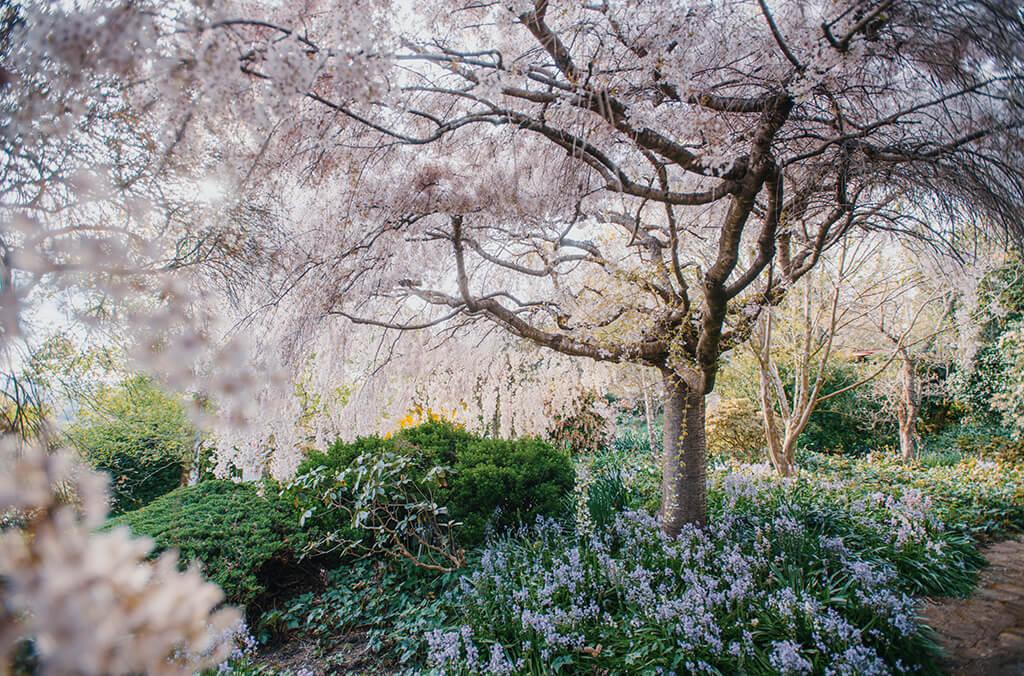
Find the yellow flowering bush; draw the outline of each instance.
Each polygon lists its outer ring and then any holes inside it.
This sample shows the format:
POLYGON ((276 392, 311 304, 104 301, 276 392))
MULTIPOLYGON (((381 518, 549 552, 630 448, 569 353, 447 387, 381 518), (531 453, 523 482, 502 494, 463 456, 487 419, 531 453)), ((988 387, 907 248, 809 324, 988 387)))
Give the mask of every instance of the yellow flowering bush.
POLYGON ((426 407, 417 403, 412 406, 403 417, 398 420, 398 429, 384 434, 384 439, 390 439, 397 432, 417 427, 427 422, 443 422, 451 425, 458 429, 463 429, 464 425, 457 420, 458 408, 436 410, 428 406, 426 407))
POLYGON ((750 461, 759 461, 765 457, 763 451, 766 445, 760 414, 755 403, 745 398, 729 398, 720 400, 708 411, 706 424, 707 446, 710 455, 728 457, 750 461))

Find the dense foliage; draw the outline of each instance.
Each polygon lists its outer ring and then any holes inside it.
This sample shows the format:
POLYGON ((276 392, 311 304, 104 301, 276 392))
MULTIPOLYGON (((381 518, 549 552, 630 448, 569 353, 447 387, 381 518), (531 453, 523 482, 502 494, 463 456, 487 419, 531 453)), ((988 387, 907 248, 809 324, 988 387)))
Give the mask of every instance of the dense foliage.
POLYGON ((685 530, 678 540, 661 537, 655 521, 644 513, 625 513, 610 531, 581 540, 553 523, 543 523, 522 537, 494 543, 460 590, 449 597, 460 627, 430 634, 430 663, 456 673, 538 673, 548 668, 579 674, 604 669, 620 672, 640 672, 659 668, 681 672, 780 673, 832 668, 839 673, 882 673, 898 664, 927 663, 929 644, 913 621, 913 599, 890 589, 893 572, 867 564, 854 552, 814 531, 806 533, 784 513, 767 520, 741 515, 719 521, 708 531, 685 530))
POLYGON ((180 401, 165 393, 150 380, 137 376, 118 385, 102 389, 94 400, 80 410, 76 422, 68 428, 67 435, 84 459, 94 468, 109 473, 111 477, 111 513, 117 514, 136 509, 179 486, 188 467, 197 436, 180 401))
POLYGON ((453 574, 436 576, 404 562, 359 560, 332 570, 328 575, 326 589, 296 596, 281 607, 264 613, 259 626, 261 637, 266 640, 283 635, 313 640, 322 653, 328 653, 333 644, 353 633, 365 632, 366 647, 379 665, 381 661, 406 667, 422 663, 426 656, 424 635, 448 622, 447 607, 442 597, 445 591, 453 587, 459 576, 453 574))
POLYGON ((246 605, 258 603, 271 586, 282 583, 274 577, 287 571, 301 555, 306 541, 305 534, 299 529, 297 515, 288 503, 278 496, 274 487, 250 483, 238 484, 229 481, 209 480, 194 486, 179 488, 155 500, 147 506, 112 520, 111 525, 127 525, 134 534, 153 538, 157 552, 172 548, 179 550, 182 564, 199 561, 207 578, 219 585, 231 603, 246 605))
POLYGON ((572 465, 567 456, 541 440, 528 438, 512 440, 492 439, 476 436, 448 422, 434 420, 399 432, 389 437, 364 437, 352 442, 337 441, 326 453, 314 454, 300 466, 290 492, 293 498, 308 511, 306 520, 319 539, 360 537, 350 515, 324 506, 345 502, 351 495, 352 481, 338 481, 344 472, 357 463, 372 472, 375 462, 384 460, 393 465, 398 457, 406 458, 401 475, 419 486, 421 495, 429 495, 458 525, 455 532, 459 545, 468 548, 482 543, 488 530, 502 531, 523 521, 531 522, 539 515, 555 515, 563 509, 565 496, 572 488, 574 477, 572 465), (326 480, 314 482, 307 479, 317 472, 326 480))
POLYGON ((956 372, 950 385, 970 424, 999 428, 1005 437, 1015 428, 1023 430, 1024 392, 1018 389, 1024 378, 1023 362, 1024 348, 1019 338, 1024 324, 1024 261, 1018 258, 991 272, 982 281, 975 318, 979 331, 977 350, 971 362, 956 372))
POLYGON ((966 534, 989 536, 1024 530, 1024 466, 1016 462, 993 461, 968 455, 929 466, 907 466, 884 454, 858 460, 842 457, 807 454, 804 460, 809 474, 818 474, 824 477, 842 477, 848 490, 862 495, 879 494, 901 497, 919 492, 930 498, 930 511, 950 529, 966 534))
MULTIPOLYGON (((895 421, 882 414, 883 402, 873 395, 870 387, 855 387, 823 402, 812 411, 807 425, 798 440, 798 447, 825 452, 864 453, 896 442, 895 421)), ((732 355, 724 368, 718 390, 724 400, 749 400, 759 416, 760 412, 754 403, 759 401, 757 364, 746 354, 732 355)), ((853 384, 877 367, 873 362, 849 362, 836 359, 828 364, 822 375, 821 394, 836 392, 853 384)), ((789 366, 784 360, 779 367, 787 396, 793 396, 793 377, 789 366)))
MULTIPOLYGON (((871 450, 897 444, 895 421, 882 413, 882 402, 872 396, 869 388, 859 387, 845 392, 821 404, 812 414, 806 428, 799 438, 799 445, 808 449, 826 452, 866 453, 871 450)), ((873 364, 857 365, 840 363, 828 369, 822 387, 823 393, 838 391, 857 382, 864 372, 874 368, 873 364)))
POLYGON ((706 426, 708 452, 711 457, 726 457, 755 462, 762 458, 766 444, 761 412, 754 402, 745 398, 725 398, 720 400, 708 411, 706 426))

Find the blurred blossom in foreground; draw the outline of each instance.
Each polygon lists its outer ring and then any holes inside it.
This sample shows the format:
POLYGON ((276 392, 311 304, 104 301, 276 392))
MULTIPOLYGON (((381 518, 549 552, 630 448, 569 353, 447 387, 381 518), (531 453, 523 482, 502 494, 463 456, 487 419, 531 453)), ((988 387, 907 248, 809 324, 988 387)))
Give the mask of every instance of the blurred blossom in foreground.
POLYGON ((223 599, 222 591, 204 580, 196 567, 179 572, 176 553, 168 552, 153 561, 146 560, 153 543, 132 537, 126 528, 96 532, 107 516, 106 482, 103 476, 83 467, 63 452, 50 453, 38 445, 22 449, 12 438, 0 439, 0 508, 4 515, 0 546, 0 645, 3 655, 0 671, 6 672, 16 643, 31 637, 45 673, 112 673, 189 674, 220 663, 232 647, 216 638, 240 620, 236 609, 216 609, 223 599), (20 518, 6 518, 18 511, 20 518), (73 505, 65 497, 74 496, 73 505))

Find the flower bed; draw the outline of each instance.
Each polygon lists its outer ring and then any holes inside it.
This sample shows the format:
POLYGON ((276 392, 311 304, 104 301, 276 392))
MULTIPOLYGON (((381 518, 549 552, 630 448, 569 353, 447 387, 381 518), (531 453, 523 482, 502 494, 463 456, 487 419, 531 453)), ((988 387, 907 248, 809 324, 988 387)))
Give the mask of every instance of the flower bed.
POLYGON ((883 492, 894 496, 915 488, 931 498, 935 515, 949 528, 981 536, 997 536, 1002 533, 1024 531, 1024 465, 1005 462, 998 462, 968 457, 954 464, 926 467, 902 464, 890 456, 870 456, 863 459, 807 453, 802 466, 807 474, 838 477, 847 481, 852 492, 883 492))
POLYGON ((755 513, 729 511, 706 530, 686 529, 678 539, 665 539, 651 516, 636 512, 623 513, 610 530, 581 539, 553 521, 542 522, 523 535, 492 544, 479 566, 448 599, 461 626, 429 634, 429 665, 449 673, 540 673, 544 668, 578 672, 606 669, 616 672, 759 673, 795 673, 878 674, 932 665, 933 646, 926 632, 916 624, 913 597, 895 589, 896 570, 863 559, 834 538, 805 527, 787 513, 764 519, 755 513))
POLYGON ((969 460, 937 467, 904 466, 885 458, 852 459, 807 453, 798 476, 781 480, 766 465, 719 465, 709 479, 709 528, 685 530, 677 540, 663 537, 652 514, 657 496, 656 472, 649 454, 595 458, 579 469, 576 498, 563 519, 545 518, 469 553, 464 570, 428 581, 376 561, 337 570, 325 592, 295 599, 286 612, 287 624, 328 646, 340 629, 366 631, 375 654, 412 673, 646 673, 849 674, 936 673, 936 645, 916 616, 917 597, 971 594, 982 561, 974 538, 1024 526, 1024 473, 1018 466, 969 460))
MULTIPOLYGON (((547 668, 570 672, 803 673, 861 674, 935 671, 936 651, 928 630, 917 623, 914 595, 969 595, 983 561, 970 534, 989 519, 988 513, 1005 509, 998 500, 1013 502, 1015 469, 968 465, 984 479, 973 500, 952 500, 953 472, 947 468, 909 469, 887 463, 823 461, 821 466, 790 479, 779 479, 764 465, 736 465, 714 472, 709 487, 710 526, 705 530, 687 529, 676 541, 665 538, 648 512, 632 510, 621 514, 610 528, 587 534, 550 520, 488 546, 480 563, 448 597, 447 615, 460 623, 430 632, 428 664, 446 673, 537 673, 547 668), (996 490, 996 473, 1009 488, 996 490), (954 516, 952 528, 943 520, 954 516)), ((631 502, 649 504, 642 491, 631 502)))

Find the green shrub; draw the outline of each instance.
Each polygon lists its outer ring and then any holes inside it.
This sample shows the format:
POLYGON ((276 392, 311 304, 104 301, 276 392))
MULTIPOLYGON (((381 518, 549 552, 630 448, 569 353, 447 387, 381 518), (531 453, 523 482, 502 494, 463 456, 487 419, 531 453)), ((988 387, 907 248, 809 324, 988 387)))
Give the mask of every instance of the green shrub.
POLYGON ((594 453, 595 457, 610 453, 621 455, 630 455, 638 457, 645 457, 661 453, 662 426, 659 420, 655 423, 653 431, 654 445, 652 446, 651 437, 644 424, 634 425, 624 424, 620 425, 615 436, 604 449, 599 449, 594 453))
POLYGON ((997 425, 973 423, 963 421, 947 426, 939 432, 923 437, 921 446, 924 451, 940 452, 951 452, 963 455, 981 456, 988 445, 995 439, 1005 437, 1007 432, 997 425))
POLYGON ((1024 465, 1024 437, 1018 439, 1004 438, 997 441, 988 449, 989 457, 992 457, 1001 462, 1019 465, 1024 465))
POLYGON ((965 413, 968 421, 977 424, 1003 427, 1020 430, 1020 416, 1024 409, 1020 389, 1022 360, 1020 338, 1024 325, 1024 261, 1017 253, 1005 265, 988 273, 981 282, 978 293, 977 308, 972 318, 978 326, 978 348, 969 367, 955 371, 950 382, 955 399, 965 413))
POLYGON ((586 460, 590 472, 599 479, 605 476, 614 475, 616 481, 622 482, 625 492, 625 505, 630 508, 647 510, 653 512, 660 506, 661 474, 660 446, 652 450, 647 431, 627 431, 618 434, 610 445, 586 460))
POLYGON ((999 424, 981 424, 961 423, 950 427, 937 434, 924 440, 925 449, 936 451, 955 451, 964 457, 974 457, 1010 463, 1024 463, 1024 437, 1015 439, 1011 430, 999 424))
POLYGON ((376 658, 377 666, 382 667, 381 661, 388 660, 406 668, 425 660, 426 633, 443 625, 448 618, 444 613, 441 597, 446 589, 453 587, 459 576, 430 574, 405 562, 388 562, 363 559, 328 572, 326 588, 294 597, 278 608, 264 613, 258 624, 260 637, 265 641, 271 638, 285 636, 292 639, 311 640, 328 649, 336 645, 338 637, 354 631, 365 630, 366 647, 376 658))
POLYGON ((715 456, 753 462, 762 461, 766 456, 765 448, 767 444, 764 432, 761 411, 755 402, 744 398, 730 399, 722 398, 708 411, 706 425, 707 449, 709 456, 715 456))
POLYGON ((325 453, 315 451, 298 467, 297 476, 322 465, 336 472, 347 468, 360 454, 378 452, 385 449, 405 451, 424 471, 436 465, 453 465, 459 450, 466 447, 475 437, 457 426, 443 421, 429 421, 422 424, 404 429, 388 438, 377 436, 361 437, 351 442, 336 440, 325 453))
MULTIPOLYGON (((877 398, 869 387, 858 387, 833 397, 816 407, 798 441, 800 447, 825 452, 838 452, 860 454, 888 445, 893 445, 897 442, 895 422, 881 414, 883 403, 877 398)), ((875 368, 870 364, 863 367, 847 363, 839 363, 828 367, 821 389, 822 394, 838 391, 855 383, 863 376, 863 368, 875 368)), ((784 382, 791 383, 792 379, 784 375, 784 382)))
POLYGON ((111 514, 118 514, 139 508, 180 485, 196 439, 196 432, 189 421, 182 403, 159 389, 152 381, 141 377, 127 380, 119 385, 103 389, 88 408, 81 411, 76 422, 67 429, 68 438, 89 465, 111 475, 111 514))
MULTIPOLYGON (((321 502, 315 510, 336 523, 334 529, 327 528, 311 545, 313 550, 337 552, 341 557, 404 559, 433 570, 456 570, 464 563, 463 551, 456 540, 454 531, 458 525, 437 498, 450 473, 448 466, 436 466, 424 473, 409 455, 386 449, 361 453, 349 466, 338 472, 328 471, 325 466, 317 466, 296 477, 291 487, 313 495, 321 502)), ((303 512, 303 524, 314 513, 313 507, 303 512)))
POLYGON ((536 439, 498 440, 478 438, 459 451, 453 469, 447 501, 451 515, 463 523, 458 537, 465 546, 474 546, 483 543, 488 527, 499 533, 521 523, 532 523, 539 516, 551 516, 561 512, 564 496, 573 489, 574 471, 568 458, 543 441, 536 439))
POLYGON ((401 454, 411 459, 410 468, 414 481, 422 483, 423 492, 446 509, 453 519, 462 523, 455 531, 459 544, 468 549, 481 544, 490 527, 499 532, 521 522, 531 522, 539 515, 552 515, 561 512, 565 495, 572 489, 574 478, 572 464, 566 455, 539 439, 496 440, 475 436, 448 422, 429 421, 415 427, 404 429, 390 438, 364 437, 352 442, 336 442, 324 453, 313 454, 300 467, 288 493, 306 512, 306 520, 314 539, 326 539, 342 530, 346 539, 356 536, 350 520, 336 510, 323 509, 345 495, 346 488, 335 479, 362 455, 383 457, 386 453, 401 454), (320 473, 330 481, 313 483, 307 480, 315 472, 320 473), (431 471, 441 467, 447 468, 442 481, 431 471))
POLYGON ((163 459, 140 457, 125 453, 114 452, 102 459, 92 458, 92 467, 107 473, 111 476, 111 514, 117 515, 141 508, 181 485, 184 468, 182 463, 172 458, 163 459))
POLYGON ((134 534, 152 538, 156 545, 154 554, 169 548, 178 548, 183 566, 192 561, 199 561, 207 578, 222 588, 229 602, 244 605, 258 603, 272 585, 279 584, 281 573, 296 562, 305 544, 305 536, 299 528, 297 514, 277 493, 273 487, 249 483, 241 484, 220 480, 209 480, 194 486, 179 488, 155 500, 145 507, 113 519, 110 526, 127 525, 134 534))

